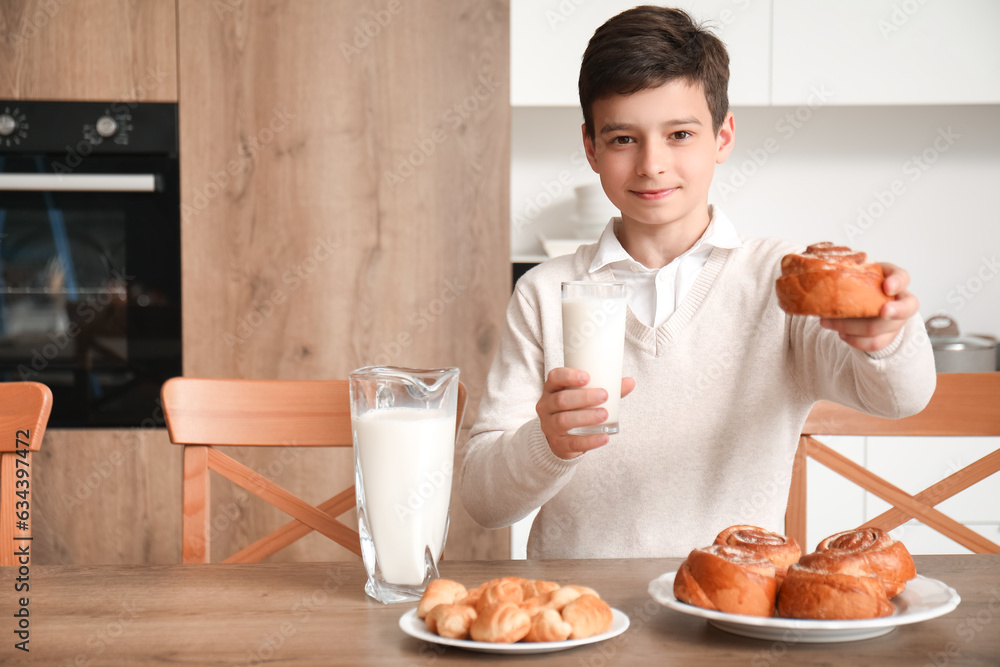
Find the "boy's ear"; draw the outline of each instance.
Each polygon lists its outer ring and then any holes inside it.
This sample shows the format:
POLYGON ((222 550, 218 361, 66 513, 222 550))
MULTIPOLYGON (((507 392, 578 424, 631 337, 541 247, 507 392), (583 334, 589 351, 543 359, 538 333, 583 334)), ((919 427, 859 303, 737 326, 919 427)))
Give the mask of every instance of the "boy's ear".
POLYGON ((735 144, 735 124, 733 112, 728 112, 721 126, 717 136, 717 148, 716 163, 720 164, 726 161, 733 149, 735 144))
POLYGON ((598 165, 596 160, 596 156, 594 140, 588 134, 585 122, 581 127, 583 142, 587 159, 593 171, 599 174, 598 165))

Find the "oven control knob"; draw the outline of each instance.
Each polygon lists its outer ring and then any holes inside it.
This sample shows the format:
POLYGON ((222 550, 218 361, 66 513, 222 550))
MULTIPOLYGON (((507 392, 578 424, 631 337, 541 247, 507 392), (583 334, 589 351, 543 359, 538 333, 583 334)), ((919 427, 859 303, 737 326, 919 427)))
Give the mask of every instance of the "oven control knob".
POLYGON ((118 124, 116 120, 109 116, 103 116, 97 120, 95 128, 98 134, 102 137, 107 138, 112 136, 118 131, 118 124))
POLYGON ((14 117, 8 114, 0 114, 0 136, 10 136, 17 128, 17 123, 14 117))

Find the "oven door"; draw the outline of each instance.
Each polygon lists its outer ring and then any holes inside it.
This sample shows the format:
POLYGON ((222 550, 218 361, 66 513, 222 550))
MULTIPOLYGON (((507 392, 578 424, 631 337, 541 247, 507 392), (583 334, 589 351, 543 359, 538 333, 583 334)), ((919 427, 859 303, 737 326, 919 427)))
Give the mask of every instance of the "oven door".
POLYGON ((0 156, 0 381, 32 380, 47 384, 54 393, 51 427, 117 427, 162 424, 158 393, 165 379, 181 374, 180 222, 177 159, 171 157, 90 155, 68 174, 52 174, 52 156, 0 156))

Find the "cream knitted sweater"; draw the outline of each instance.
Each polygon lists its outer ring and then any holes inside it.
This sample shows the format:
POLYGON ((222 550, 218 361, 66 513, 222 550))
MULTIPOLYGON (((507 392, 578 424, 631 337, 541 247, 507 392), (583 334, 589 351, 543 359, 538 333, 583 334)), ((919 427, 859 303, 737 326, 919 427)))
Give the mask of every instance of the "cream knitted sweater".
POLYGON ((583 246, 575 255, 556 258, 534 268, 519 281, 508 307, 507 324, 487 380, 487 388, 464 454, 460 497, 473 520, 490 529, 510 525, 541 506, 528 538, 528 558, 683 557, 693 548, 710 544, 720 529, 739 522, 782 531, 793 457, 802 425, 813 402, 824 398, 885 417, 902 417, 923 409, 933 392, 936 378, 931 348, 918 314, 912 318, 891 346, 872 356, 843 344, 835 333, 819 327, 818 318, 790 317, 778 308, 773 286, 784 254, 802 249, 771 239, 745 240, 742 249, 715 249, 686 298, 662 326, 652 330, 628 313, 623 374, 637 379, 636 389, 621 403, 621 433, 612 436, 609 444, 568 462, 551 453, 535 410, 547 372, 563 365, 560 282, 570 280, 613 280, 609 269, 587 274, 598 245, 583 246))

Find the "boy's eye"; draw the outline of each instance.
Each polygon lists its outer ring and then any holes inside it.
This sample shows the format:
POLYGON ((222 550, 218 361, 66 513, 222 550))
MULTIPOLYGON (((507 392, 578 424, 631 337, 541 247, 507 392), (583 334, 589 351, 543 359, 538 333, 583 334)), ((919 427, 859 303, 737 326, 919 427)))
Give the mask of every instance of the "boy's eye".
POLYGON ((633 142, 633 138, 626 136, 618 136, 611 139, 610 142, 615 145, 625 145, 633 142))
POLYGON ((670 137, 671 139, 680 140, 688 139, 692 136, 691 132, 685 130, 681 130, 671 134, 670 137))

